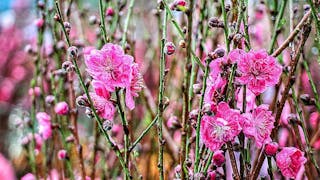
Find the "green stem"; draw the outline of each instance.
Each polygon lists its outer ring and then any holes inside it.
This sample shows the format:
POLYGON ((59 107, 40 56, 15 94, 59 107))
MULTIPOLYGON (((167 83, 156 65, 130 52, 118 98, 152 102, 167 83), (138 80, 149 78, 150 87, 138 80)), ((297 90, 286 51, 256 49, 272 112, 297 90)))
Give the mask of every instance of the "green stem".
POLYGON ((158 116, 156 116, 153 120, 147 127, 140 135, 131 145, 128 150, 130 153, 135 147, 142 139, 149 131, 154 125, 158 120, 158 116))
POLYGON ((100 28, 102 32, 104 41, 106 44, 107 40, 107 35, 105 21, 105 8, 104 8, 102 0, 99 0, 99 7, 100 19, 101 23, 100 28))
POLYGON ((272 169, 272 161, 271 157, 267 157, 268 163, 268 173, 270 177, 270 180, 273 180, 274 179, 272 169))
POLYGON ((159 85, 158 104, 157 112, 158 122, 158 135, 159 145, 158 164, 159 174, 160 180, 163 180, 164 178, 163 156, 164 146, 163 131, 162 126, 163 118, 164 104, 163 100, 165 88, 164 86, 165 78, 165 53, 164 49, 166 41, 167 33, 167 16, 168 14, 166 10, 164 10, 164 14, 162 26, 161 25, 162 33, 161 46, 160 65, 160 75, 159 73, 160 78, 159 85))
POLYGON ((223 18, 224 24, 224 28, 225 40, 227 51, 228 53, 230 50, 230 45, 229 36, 229 32, 227 18, 227 14, 225 8, 225 1, 223 0, 221 0, 221 6, 223 18))
POLYGON ((285 9, 287 2, 287 0, 283 0, 281 5, 279 15, 277 16, 277 20, 276 20, 272 35, 271 43, 269 49, 269 53, 270 55, 273 50, 277 37, 279 34, 279 26, 281 22, 285 9))
POLYGON ((127 33, 129 24, 130 18, 132 14, 133 7, 135 2, 135 0, 131 0, 129 5, 128 14, 127 14, 124 27, 124 31, 122 35, 122 40, 121 45, 122 43, 122 48, 124 48, 126 44, 127 37, 127 33))
MULTIPOLYGON (((200 172, 199 171, 200 153, 200 129, 202 113, 199 112, 197 118, 196 135, 196 145, 195 154, 196 152, 195 158, 194 173, 200 172)), ((209 65, 211 61, 211 59, 207 59, 207 63, 205 73, 203 79, 202 92, 199 105, 199 111, 201 111, 203 107, 204 101, 204 97, 207 86, 207 80, 209 75, 210 67, 209 65)))
POLYGON ((312 91, 314 95, 316 101, 315 103, 317 111, 320 112, 320 108, 319 95, 317 91, 316 86, 312 78, 311 72, 309 68, 308 64, 306 60, 304 60, 303 63, 303 65, 306 70, 309 82, 312 88, 312 91))

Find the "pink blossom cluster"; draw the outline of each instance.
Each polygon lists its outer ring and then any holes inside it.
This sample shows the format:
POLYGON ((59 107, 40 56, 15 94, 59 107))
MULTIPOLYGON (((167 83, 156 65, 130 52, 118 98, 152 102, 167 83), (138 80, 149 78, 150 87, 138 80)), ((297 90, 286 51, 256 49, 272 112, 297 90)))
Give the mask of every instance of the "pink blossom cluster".
POLYGON ((101 117, 111 120, 113 117, 115 110, 113 103, 110 101, 111 93, 121 88, 125 90, 125 98, 126 106, 131 110, 135 109, 134 97, 138 97, 138 93, 142 88, 142 78, 138 68, 138 64, 134 62, 134 58, 132 56, 125 54, 120 45, 110 43, 105 44, 100 51, 91 47, 86 48, 84 53, 85 63, 87 67, 87 71, 93 79, 92 84, 94 92, 90 93, 92 99, 95 107, 101 117))

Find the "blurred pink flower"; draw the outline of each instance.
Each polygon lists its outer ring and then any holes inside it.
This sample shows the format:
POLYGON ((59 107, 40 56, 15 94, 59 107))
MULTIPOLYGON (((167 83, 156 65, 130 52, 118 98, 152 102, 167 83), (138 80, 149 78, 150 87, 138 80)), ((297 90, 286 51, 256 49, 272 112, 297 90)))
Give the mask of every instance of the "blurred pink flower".
POLYGON ((300 150, 294 147, 284 147, 276 156, 276 163, 282 174, 284 176, 288 178, 295 178, 301 167, 307 160, 304 156, 304 153, 300 150))
POLYGON ((273 156, 277 153, 279 145, 277 144, 279 143, 273 142, 269 142, 271 143, 267 143, 265 146, 265 154, 269 156, 273 156))
POLYGON ((233 51, 232 49, 228 55, 228 62, 229 60, 231 64, 232 63, 243 61, 246 57, 246 53, 247 54, 244 50, 240 49, 233 49, 233 51))
POLYGON ((54 109, 57 114, 60 115, 64 115, 68 114, 69 110, 69 107, 67 103, 63 101, 64 102, 59 102, 55 105, 54 109))
POLYGON ((44 112, 38 112, 36 115, 37 121, 38 119, 39 127, 38 125, 39 130, 39 134, 41 135, 44 140, 46 140, 52 136, 51 118, 47 113, 44 112))
POLYGON ((248 113, 244 114, 245 120, 242 128, 244 133, 247 137, 252 138, 254 139, 257 147, 261 148, 263 144, 264 144, 271 141, 270 135, 273 128, 275 119, 274 118, 271 111, 268 111, 269 107, 269 106, 265 104, 263 104, 254 109, 252 113, 248 113))
POLYGON ((318 112, 314 112, 310 114, 309 120, 310 124, 313 129, 317 129, 317 128, 319 121, 319 113, 318 112))
POLYGON ((115 91, 116 86, 117 87, 123 88, 127 87, 130 82, 131 68, 133 61, 133 57, 125 54, 120 46, 114 44, 108 43, 100 50, 90 48, 90 50, 85 50, 84 56, 85 60, 85 63, 87 67, 87 72, 95 79, 105 83, 105 86, 108 91, 115 91))
POLYGON ((12 166, 8 160, 0 153, 0 179, 7 180, 15 180, 14 170, 13 170, 12 166))
POLYGON ((109 120, 113 120, 114 115, 115 111, 115 108, 112 102, 105 98, 98 95, 94 93, 90 93, 90 96, 93 102, 93 104, 95 108, 97 111, 98 115, 105 119, 109 120))
POLYGON ((202 141, 211 151, 215 151, 220 149, 223 144, 229 141, 233 141, 236 136, 240 133, 241 129, 240 124, 242 123, 243 119, 243 118, 237 110, 231 109, 230 108, 228 104, 224 102, 222 102, 218 104, 217 109, 215 116, 210 116, 206 115, 202 117, 201 126, 201 137, 202 141))
POLYGON ((22 180, 36 180, 35 174, 34 176, 32 173, 28 173, 24 175, 21 179, 22 180))
POLYGON ((258 51, 252 51, 248 52, 245 58, 241 58, 238 64, 238 69, 241 75, 237 80, 242 84, 246 84, 249 89, 256 95, 258 95, 265 91, 267 87, 272 86, 278 83, 280 76, 282 72, 282 69, 280 65, 274 57, 268 55, 265 50, 260 50, 258 51))

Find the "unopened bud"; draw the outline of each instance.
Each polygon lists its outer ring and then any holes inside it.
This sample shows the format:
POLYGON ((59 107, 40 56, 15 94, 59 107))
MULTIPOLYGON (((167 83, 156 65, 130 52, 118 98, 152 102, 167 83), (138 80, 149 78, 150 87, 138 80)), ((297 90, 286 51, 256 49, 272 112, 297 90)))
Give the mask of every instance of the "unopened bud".
POLYGON ((65 61, 64 63, 63 61, 62 68, 63 69, 67 72, 69 72, 73 71, 74 67, 71 61, 65 61))
POLYGON ((103 129, 107 131, 110 131, 112 129, 113 123, 113 122, 109 120, 105 120, 103 123, 103 129))
POLYGON ((208 24, 210 28, 224 28, 224 23, 221 21, 216 17, 213 17, 209 19, 209 23, 208 24))
POLYGON ((180 40, 179 43, 179 47, 182 48, 186 48, 186 42, 184 40, 180 40))
POLYGON ((164 51, 167 55, 172 55, 175 51, 175 46, 172 42, 168 42, 165 44, 164 51))
POLYGON ((68 52, 71 57, 74 58, 78 57, 78 48, 74 46, 72 46, 68 48, 68 52))

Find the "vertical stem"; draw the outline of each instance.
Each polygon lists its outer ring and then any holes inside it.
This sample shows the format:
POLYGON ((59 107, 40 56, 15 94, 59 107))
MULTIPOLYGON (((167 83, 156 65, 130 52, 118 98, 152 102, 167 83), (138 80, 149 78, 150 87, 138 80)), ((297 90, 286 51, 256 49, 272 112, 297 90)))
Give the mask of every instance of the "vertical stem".
POLYGON ((274 45, 277 39, 277 37, 279 34, 279 26, 283 16, 284 12, 287 2, 287 0, 283 0, 281 5, 279 15, 278 14, 277 18, 274 28, 272 35, 271 43, 269 49, 269 55, 273 50, 274 45))
POLYGON ((184 78, 182 90, 183 92, 183 97, 182 124, 182 128, 180 156, 180 164, 182 169, 181 174, 181 179, 184 180, 188 175, 187 170, 185 166, 186 154, 186 144, 187 139, 188 127, 187 123, 189 116, 189 95, 188 90, 190 83, 190 76, 192 68, 191 62, 192 56, 192 40, 193 12, 195 0, 190 0, 189 5, 189 7, 186 13, 188 22, 187 27, 187 35, 186 39, 187 47, 187 56, 184 71, 184 78))
POLYGON ((127 16, 126 17, 124 28, 124 31, 122 35, 122 42, 121 40, 122 48, 124 48, 125 47, 127 38, 127 33, 129 24, 130 18, 132 14, 133 7, 135 2, 135 0, 130 0, 130 2, 127 16))
POLYGON ((210 65, 211 59, 209 58, 205 61, 207 61, 207 63, 204 76, 203 78, 203 82, 202 87, 201 96, 199 104, 199 112, 197 118, 196 135, 196 143, 195 156, 194 173, 200 172, 199 171, 200 153, 200 131, 201 119, 202 115, 201 111, 203 107, 204 101, 204 97, 207 86, 207 81, 209 73, 210 68, 209 63, 210 65))
POLYGON ((268 161, 268 173, 270 177, 270 180, 274 180, 272 169, 272 157, 267 157, 268 161))
POLYGON ((240 180, 240 176, 238 170, 235 157, 234 154, 233 148, 231 142, 229 142, 227 143, 227 147, 229 154, 231 163, 233 171, 234 178, 237 180, 240 180))
POLYGON ((158 104, 157 112, 158 122, 157 126, 158 128, 159 151, 158 158, 158 166, 160 178, 160 180, 164 180, 164 168, 163 157, 164 145, 163 132, 162 128, 163 118, 164 105, 163 98, 165 89, 164 85, 165 79, 165 54, 164 49, 166 40, 167 32, 167 12, 168 11, 164 10, 164 14, 163 21, 161 29, 162 29, 161 49, 160 60, 160 75, 159 73, 160 78, 159 85, 158 104))
POLYGON ((227 19, 227 15, 225 7, 225 1, 223 0, 221 0, 222 16, 223 14, 224 28, 225 40, 227 51, 228 52, 230 51, 230 47, 229 34, 228 23, 227 19))
POLYGON ((99 0, 99 7, 100 19, 101 23, 100 28, 102 32, 103 37, 105 44, 107 41, 107 36, 105 22, 105 10, 102 0, 99 0))

